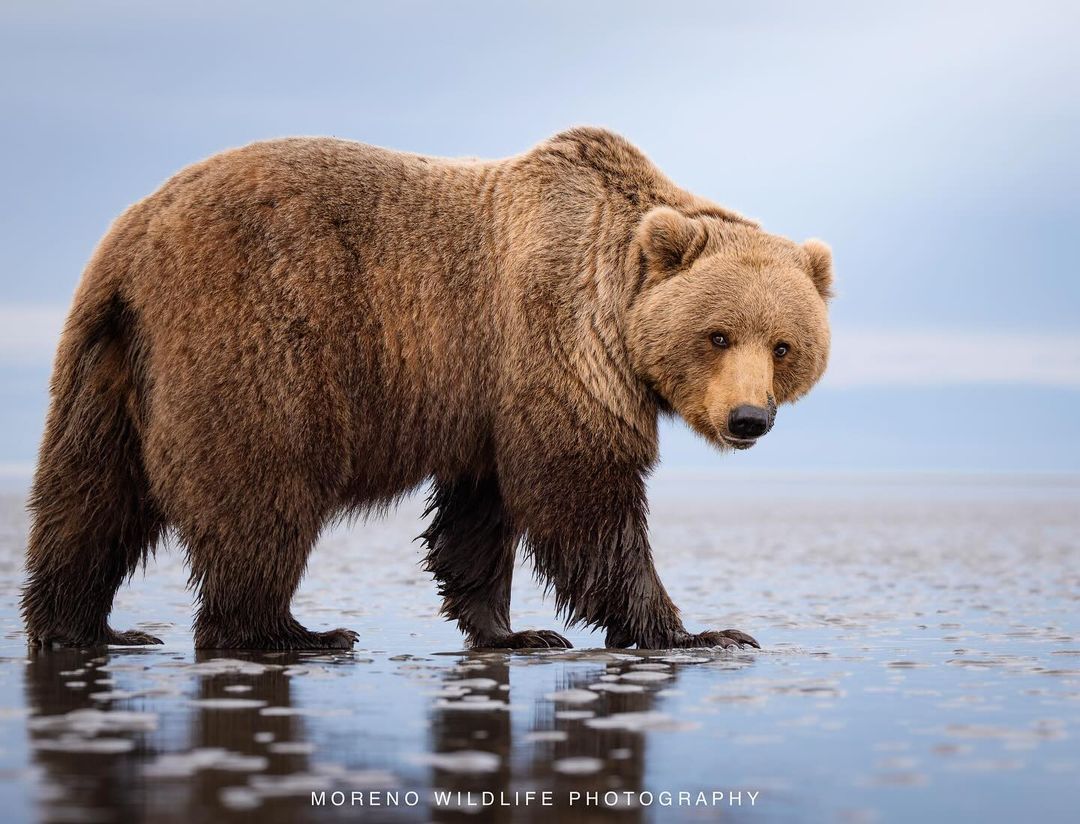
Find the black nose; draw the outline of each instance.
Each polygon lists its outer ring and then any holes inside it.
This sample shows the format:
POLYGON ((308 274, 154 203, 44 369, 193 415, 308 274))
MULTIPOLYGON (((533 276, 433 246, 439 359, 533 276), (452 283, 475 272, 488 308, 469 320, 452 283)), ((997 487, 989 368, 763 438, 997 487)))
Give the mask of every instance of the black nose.
POLYGON ((751 405, 740 405, 732 410, 729 416, 728 427, 731 434, 737 438, 756 438, 766 433, 769 427, 769 413, 767 409, 751 405))

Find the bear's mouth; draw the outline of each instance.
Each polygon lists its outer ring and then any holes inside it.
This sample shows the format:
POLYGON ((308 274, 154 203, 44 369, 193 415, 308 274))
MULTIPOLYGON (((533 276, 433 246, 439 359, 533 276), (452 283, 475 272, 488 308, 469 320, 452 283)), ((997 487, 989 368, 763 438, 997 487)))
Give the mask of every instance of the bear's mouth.
POLYGON ((720 432, 720 439, 726 444, 737 450, 746 450, 757 444, 758 438, 739 438, 720 432))

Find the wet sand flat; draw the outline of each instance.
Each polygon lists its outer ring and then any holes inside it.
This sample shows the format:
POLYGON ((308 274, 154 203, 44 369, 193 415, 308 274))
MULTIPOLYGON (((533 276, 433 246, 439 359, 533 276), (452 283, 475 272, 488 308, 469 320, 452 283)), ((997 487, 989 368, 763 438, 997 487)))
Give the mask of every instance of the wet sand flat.
MULTIPOLYGON (((112 625, 146 630, 165 639, 165 646, 27 654, 16 606, 27 522, 20 493, 0 496, 0 793, 5 821, 619 821, 832 821, 1074 821, 1080 792, 1080 484, 1070 478, 824 476, 743 478, 734 472, 721 478, 671 478, 653 483, 651 534, 661 574, 691 629, 737 627, 758 637, 760 652, 597 650, 603 637, 571 630, 574 651, 465 653, 456 629, 439 618, 435 588, 419 565, 420 500, 409 500, 392 517, 335 528, 320 541, 293 611, 312 628, 350 627, 362 638, 353 653, 197 653, 191 648, 191 606, 181 548, 166 545, 118 596, 112 625)), ((560 628, 525 565, 515 579, 514 628, 560 628)))

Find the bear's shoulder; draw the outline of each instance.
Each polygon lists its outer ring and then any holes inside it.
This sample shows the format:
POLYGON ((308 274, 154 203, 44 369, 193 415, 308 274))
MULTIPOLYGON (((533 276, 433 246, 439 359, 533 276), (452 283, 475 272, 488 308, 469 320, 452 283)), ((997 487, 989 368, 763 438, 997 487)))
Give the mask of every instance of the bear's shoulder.
POLYGON ((592 126, 578 126, 559 132, 533 148, 529 154, 539 159, 556 162, 569 168, 598 172, 606 176, 614 174, 657 173, 655 168, 642 151, 621 135, 605 128, 592 126))
POLYGON ((616 151, 621 151, 631 155, 643 157, 642 153, 628 140, 621 135, 607 128, 597 126, 584 125, 568 128, 553 135, 540 145, 573 145, 583 148, 599 148, 616 151))

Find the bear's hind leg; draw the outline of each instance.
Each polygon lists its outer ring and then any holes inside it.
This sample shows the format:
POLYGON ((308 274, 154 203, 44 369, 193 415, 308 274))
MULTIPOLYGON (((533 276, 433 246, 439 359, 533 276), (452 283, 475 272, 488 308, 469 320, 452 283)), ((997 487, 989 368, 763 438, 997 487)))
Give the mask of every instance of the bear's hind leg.
POLYGON ((426 514, 436 513, 431 523, 421 537, 428 549, 424 567, 436 577, 443 600, 442 614, 456 621, 472 648, 570 648, 570 642, 558 633, 548 630, 512 631, 510 624, 510 595, 517 535, 505 514, 496 477, 488 476, 480 479, 460 479, 449 483, 435 482, 426 514))
POLYGON ((185 536, 191 567, 191 583, 197 588, 198 606, 194 632, 196 649, 351 649, 358 637, 354 631, 340 628, 324 632, 314 632, 301 625, 291 614, 290 603, 299 583, 318 532, 318 524, 303 526, 286 521, 279 514, 268 513, 245 529, 234 526, 226 534, 213 530, 185 536))
POLYGON ((161 535, 162 521, 150 503, 124 513, 112 512, 100 517, 86 518, 78 494, 58 491, 55 497, 34 496, 35 523, 31 532, 27 562, 28 579, 22 593, 22 609, 29 643, 35 646, 85 646, 162 644, 160 639, 140 630, 116 631, 107 622, 117 589, 131 575, 161 535))
POLYGON ((163 533, 164 521, 150 495, 130 422, 108 407, 109 397, 95 403, 98 377, 94 373, 78 391, 76 413, 56 402, 51 413, 29 503, 33 518, 26 559, 27 580, 22 592, 21 608, 29 643, 40 647, 161 644, 162 640, 141 631, 114 631, 107 622, 117 590, 147 556, 163 533))

